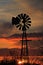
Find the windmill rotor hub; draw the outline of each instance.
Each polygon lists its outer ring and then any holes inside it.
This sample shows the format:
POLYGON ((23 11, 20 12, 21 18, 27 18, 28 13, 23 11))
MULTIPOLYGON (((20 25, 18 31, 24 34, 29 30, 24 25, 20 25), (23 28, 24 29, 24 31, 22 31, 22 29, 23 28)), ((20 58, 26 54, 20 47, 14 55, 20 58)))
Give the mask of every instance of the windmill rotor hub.
POLYGON ((26 19, 25 18, 21 18, 20 23, 22 21, 23 24, 26 23, 26 19))
POLYGON ((23 20, 24 19, 21 19, 21 23, 23 20))
POLYGON ((23 19, 22 23, 24 24, 25 22, 23 19))
POLYGON ((24 23, 23 25, 23 19, 21 19, 20 23, 23 27, 24 23))

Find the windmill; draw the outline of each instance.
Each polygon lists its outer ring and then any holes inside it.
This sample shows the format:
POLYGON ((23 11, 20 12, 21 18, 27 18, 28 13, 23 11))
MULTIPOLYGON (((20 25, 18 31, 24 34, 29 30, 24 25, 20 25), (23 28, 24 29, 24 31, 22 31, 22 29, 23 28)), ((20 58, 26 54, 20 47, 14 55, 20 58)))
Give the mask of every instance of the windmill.
POLYGON ((27 15, 22 13, 20 14, 15 18, 16 17, 12 17, 12 25, 15 25, 20 31, 21 29, 23 33, 22 34, 22 41, 21 54, 21 58, 23 58, 23 56, 28 56, 28 50, 27 37, 26 30, 28 30, 31 25, 31 18, 27 15), (24 42, 25 39, 25 44, 24 42))

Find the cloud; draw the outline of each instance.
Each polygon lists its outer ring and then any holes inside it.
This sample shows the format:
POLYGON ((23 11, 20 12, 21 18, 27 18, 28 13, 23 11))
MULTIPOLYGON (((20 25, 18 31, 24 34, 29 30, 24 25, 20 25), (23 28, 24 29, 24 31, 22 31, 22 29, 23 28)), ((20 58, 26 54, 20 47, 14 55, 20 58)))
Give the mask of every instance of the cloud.
POLYGON ((26 31, 30 33, 30 32, 34 33, 32 32, 39 33, 43 33, 43 23, 42 25, 32 26, 31 26, 29 30, 26 31), (31 27, 32 27, 32 28, 31 29, 31 27))
POLYGON ((15 33, 16 35, 16 33, 20 33, 20 32, 16 27, 12 25, 12 21, 8 22, 4 20, 0 20, 1 21, 0 24, 0 37, 7 37, 15 33))
POLYGON ((8 32, 12 32, 10 31, 12 27, 12 26, 10 22, 7 22, 3 21, 2 23, 1 21, 0 28, 0 35, 2 35, 2 36, 10 33, 8 32))
MULTIPOLYGON (((31 21, 32 21, 31 26, 28 32, 30 31, 30 32, 34 32, 34 31, 41 32, 42 31, 43 32, 43 29, 42 28, 43 28, 43 0, 5 0, 3 1, 3 0, 0 0, 0 27, 2 30, 0 30, 0 33, 8 33, 8 30, 10 30, 11 28, 8 28, 11 22, 12 16, 15 16, 16 17, 17 15, 21 13, 25 13, 28 14, 31 17, 31 21), (10 22, 9 25, 4 25, 7 24, 7 22, 10 22), (2 21, 3 25, 1 24, 2 21), (5 26, 3 27, 3 26, 5 26), (4 30, 2 31, 2 30, 4 30)), ((17 33, 17 31, 18 31, 19 34, 19 30, 16 29, 14 30, 14 27, 12 31, 12 33, 17 33), (17 31, 16 30, 17 30, 17 31)), ((9 34, 8 35, 9 35, 9 34)))
POLYGON ((43 11, 43 0, 24 0, 27 1, 28 4, 33 7, 42 11, 43 11))
POLYGON ((0 0, 0 6, 6 5, 7 4, 11 4, 9 3, 13 0, 0 0))

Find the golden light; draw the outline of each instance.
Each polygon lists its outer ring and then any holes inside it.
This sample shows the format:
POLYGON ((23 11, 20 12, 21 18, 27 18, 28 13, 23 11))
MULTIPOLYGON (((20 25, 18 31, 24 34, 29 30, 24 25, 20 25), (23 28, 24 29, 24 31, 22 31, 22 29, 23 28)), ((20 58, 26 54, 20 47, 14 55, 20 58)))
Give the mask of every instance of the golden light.
POLYGON ((18 64, 22 64, 22 61, 19 61, 18 64))
POLYGON ((29 61, 22 59, 24 60, 19 60, 18 63, 19 64, 27 63, 29 61))

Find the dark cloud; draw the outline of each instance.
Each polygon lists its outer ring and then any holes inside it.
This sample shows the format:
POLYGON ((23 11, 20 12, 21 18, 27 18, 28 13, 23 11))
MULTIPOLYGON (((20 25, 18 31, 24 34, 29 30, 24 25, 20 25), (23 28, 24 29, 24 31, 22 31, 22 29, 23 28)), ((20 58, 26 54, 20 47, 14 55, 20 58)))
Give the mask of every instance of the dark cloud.
POLYGON ((30 28, 31 33, 32 31, 37 33, 39 33, 37 32, 43 33, 43 25, 40 26, 40 24, 37 28, 37 26, 32 28, 31 30, 30 28))
POLYGON ((40 26, 36 29, 39 30, 41 32, 43 32, 43 26, 40 26))
POLYGON ((11 28, 11 23, 10 22, 7 22, 3 23, 3 27, 6 28, 4 29, 11 28))
POLYGON ((39 10, 43 11, 43 0, 26 0, 29 5, 34 7, 35 9, 39 9, 39 10))
POLYGON ((0 29, 0 35, 2 36, 10 33, 8 32, 11 32, 12 26, 11 22, 3 22, 5 21, 1 22, 0 29))
POLYGON ((0 5, 5 5, 10 3, 12 1, 10 0, 0 0, 0 5))
MULTIPOLYGON (((0 24, 0 37, 2 33, 3 34, 8 34, 12 27, 11 22, 7 22, 10 21, 11 17, 13 16, 17 16, 19 13, 24 12, 28 14, 30 15, 32 23, 31 25, 32 25, 29 31, 27 32, 43 32, 43 0, 18 0, 20 1, 16 0, 0 0, 0 21, 1 21, 0 24), (19 7, 20 9, 21 10, 18 9, 19 7), (29 9, 30 9, 30 10, 29 11, 29 9), (31 11, 31 9, 32 9, 32 10, 31 11), (31 14, 29 14, 29 13, 30 13, 31 14), (1 19, 2 19, 3 20, 1 20, 1 19)), ((17 34, 16 30, 14 33, 14 28, 13 30, 14 34, 16 32, 17 34)), ((18 30, 18 32, 19 32, 19 31, 18 30)))

